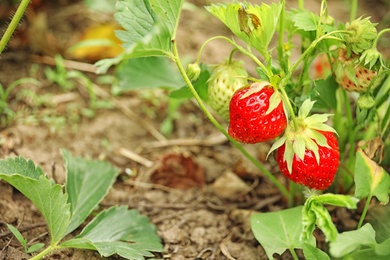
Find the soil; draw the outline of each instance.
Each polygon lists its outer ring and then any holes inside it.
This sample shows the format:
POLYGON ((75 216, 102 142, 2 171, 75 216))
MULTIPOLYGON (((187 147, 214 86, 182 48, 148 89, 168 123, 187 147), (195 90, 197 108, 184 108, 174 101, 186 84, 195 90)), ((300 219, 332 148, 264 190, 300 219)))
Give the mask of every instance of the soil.
MULTIPOLYGON (((10 108, 16 112, 11 123, 0 131, 0 158, 19 156, 31 159, 60 184, 66 181, 60 149, 66 149, 76 156, 109 161, 122 172, 111 191, 101 204, 101 208, 120 204, 136 209, 149 217, 156 226, 166 251, 155 256, 165 259, 241 259, 246 260, 267 259, 263 250, 252 234, 248 216, 253 212, 265 212, 281 210, 286 207, 285 201, 274 186, 210 124, 194 102, 186 102, 176 111, 173 132, 168 136, 161 135, 160 128, 169 105, 165 90, 135 90, 119 96, 111 96, 110 85, 98 84, 98 76, 77 64, 65 64, 70 69, 79 69, 96 83, 98 99, 111 102, 111 108, 99 109, 92 115, 88 114, 88 97, 85 84, 76 81, 72 90, 64 90, 47 80, 44 70, 54 65, 53 55, 60 53, 65 59, 72 59, 65 50, 75 43, 88 25, 110 21, 110 16, 100 16, 89 11, 78 1, 35 1, 0 61, 0 81, 3 86, 8 86, 17 79, 31 77, 38 79, 41 85, 23 84, 13 90, 8 99, 10 108), (39 100, 28 94, 35 93, 39 100)), ((29 259, 20 244, 7 230, 6 223, 19 227, 29 242, 49 242, 47 230, 37 209, 22 195, 5 182, 0 182, 0 259, 29 259)), ((215 1, 191 0, 199 9, 184 9, 177 39, 181 53, 192 59, 201 45, 207 38, 220 34, 231 35, 224 25, 206 13, 201 6, 215 1)), ((340 231, 355 229, 361 210, 352 211, 331 209, 340 231)), ((287 182, 275 167, 274 159, 265 159, 270 143, 244 146, 258 159, 263 162, 283 183, 287 182)), ((230 49, 218 40, 207 47, 203 56, 205 62, 214 63, 219 62, 229 55, 230 49)), ((47 259, 101 259, 96 252, 84 250, 64 250, 50 255, 47 259)), ((383 3, 379 9, 369 1, 364 1, 361 8, 379 22, 389 18, 389 7, 383 3)), ((343 1, 329 1, 330 12, 336 19, 347 20, 348 11, 343 1)), ((14 7, 3 5, 0 20, 6 22, 14 7)), ((318 11, 320 1, 307 1, 307 8, 318 11)), ((326 246, 320 233, 317 239, 320 245, 326 246)), ((291 259, 289 253, 285 253, 278 259, 291 259)), ((85 66, 93 60, 81 60, 85 66)), ((291 5, 296 5, 295 1, 286 1, 291 5)))

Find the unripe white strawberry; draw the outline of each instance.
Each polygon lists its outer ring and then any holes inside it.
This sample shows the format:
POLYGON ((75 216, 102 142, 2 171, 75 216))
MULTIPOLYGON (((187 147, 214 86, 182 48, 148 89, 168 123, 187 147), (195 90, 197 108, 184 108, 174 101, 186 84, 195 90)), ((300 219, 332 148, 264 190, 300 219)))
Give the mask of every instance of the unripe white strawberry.
POLYGON ((338 52, 337 58, 335 59, 333 64, 334 68, 335 79, 339 86, 343 88, 348 91, 365 92, 370 88, 373 89, 381 83, 382 76, 377 77, 378 72, 374 69, 371 69, 365 66, 359 60, 360 55, 351 54, 349 58, 347 55, 347 50, 344 48, 340 48, 338 52))
POLYGON ((230 61, 217 65, 214 70, 208 81, 208 103, 212 109, 218 113, 223 119, 229 120, 229 104, 232 97, 235 92, 236 91, 247 84, 248 80, 247 81, 248 74, 243 67, 241 62, 235 61, 230 61))

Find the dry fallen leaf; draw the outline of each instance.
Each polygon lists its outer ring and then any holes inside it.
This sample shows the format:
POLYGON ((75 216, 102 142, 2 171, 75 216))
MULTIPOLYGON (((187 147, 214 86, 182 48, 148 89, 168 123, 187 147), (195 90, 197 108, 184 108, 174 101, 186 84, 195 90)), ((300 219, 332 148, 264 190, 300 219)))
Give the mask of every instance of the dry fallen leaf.
POLYGON ((162 185, 173 188, 180 189, 186 189, 196 187, 200 187, 204 185, 204 171, 202 167, 198 165, 193 158, 189 154, 181 153, 175 153, 171 152, 164 155, 162 157, 157 163, 152 173, 150 178, 153 183, 162 185))

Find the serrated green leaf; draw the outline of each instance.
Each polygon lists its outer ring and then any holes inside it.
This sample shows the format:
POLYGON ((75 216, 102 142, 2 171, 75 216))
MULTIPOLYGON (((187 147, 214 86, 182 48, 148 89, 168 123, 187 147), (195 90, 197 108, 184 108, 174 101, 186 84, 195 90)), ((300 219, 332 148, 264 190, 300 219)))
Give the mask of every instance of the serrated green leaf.
MULTIPOLYGON (((299 248, 302 249, 304 245, 302 241, 300 241, 300 236, 302 229, 301 221, 302 217, 302 206, 296 207, 276 212, 264 213, 256 213, 251 216, 251 222, 252 230, 256 238, 264 249, 269 259, 273 259, 273 254, 276 253, 280 254, 289 249, 299 248)), ((315 245, 315 241, 314 236, 307 242, 312 245, 315 245)))
POLYGON ((383 203, 388 203, 389 199, 390 177, 388 173, 381 167, 375 162, 368 158, 366 154, 360 149, 359 149, 356 154, 354 177, 356 186, 355 193, 356 198, 365 198, 370 196, 374 196, 383 203))
POLYGON ((38 180, 40 176, 44 174, 42 170, 39 166, 35 166, 34 162, 30 160, 26 160, 25 158, 21 157, 16 157, 14 158, 8 158, 5 160, 0 160, 0 171, 2 174, 6 174, 11 175, 17 173, 22 173, 25 177, 29 177, 38 180))
POLYGON ((168 1, 150 0, 121 0, 117 2, 117 12, 114 17, 124 29, 116 32, 117 37, 123 42, 126 49, 122 54, 112 59, 108 59, 102 60, 97 63, 99 73, 106 72, 109 67, 119 63, 123 60, 132 58, 154 56, 171 56, 172 41, 175 37, 178 20, 183 0, 172 0, 168 1))
POLYGON ((343 207, 350 209, 355 209, 357 208, 357 204, 360 200, 356 198, 351 196, 339 194, 325 193, 327 194, 323 194, 316 196, 312 196, 311 200, 316 203, 330 205, 334 206, 343 207))
POLYGON ((76 229, 90 214, 94 210, 107 194, 119 173, 117 169, 113 168, 110 164, 102 161, 92 161, 72 156, 67 150, 61 150, 65 163, 65 167, 67 171, 67 179, 65 187, 68 196, 68 200, 71 206, 71 220, 66 233, 70 233, 76 229))
POLYGON ((13 159, 1 160, 0 163, 0 177, 9 183, 34 203, 34 204, 44 217, 48 226, 51 237, 51 244, 54 245, 58 243, 64 236, 70 221, 70 206, 67 202, 68 199, 67 194, 62 193, 62 185, 54 184, 43 175, 43 171, 38 167, 36 167, 30 160, 28 161, 21 157, 13 159))
POLYGON ((86 248, 95 248, 102 256, 106 257, 117 254, 128 259, 144 259, 144 256, 154 256, 149 252, 162 252, 163 248, 161 243, 161 239, 157 236, 156 227, 151 223, 147 217, 140 214, 135 210, 129 210, 124 206, 112 207, 99 213, 76 237, 68 241, 64 242, 61 246, 65 247, 86 248))
POLYGON ((305 9, 301 10, 293 10, 292 14, 293 14, 292 20, 293 20, 295 26, 299 29, 305 31, 316 31, 319 20, 319 16, 305 9))
MULTIPOLYGON (((336 240, 330 244, 330 252, 332 256, 337 257, 343 257, 348 255, 354 252, 359 251, 360 248, 364 250, 365 249, 370 248, 370 255, 383 256, 390 257, 390 238, 379 245, 375 239, 375 231, 372 227, 371 224, 367 223, 361 228, 357 230, 344 232, 340 234, 336 240)), ((366 249, 364 253, 368 253, 366 249)), ((355 257, 351 259, 356 259, 355 257)), ((374 259, 379 259, 378 257, 374 259)))
POLYGON ((123 61, 115 68, 115 74, 118 79, 117 87, 112 91, 116 94, 123 93, 134 89, 153 88, 167 87, 172 88, 179 88, 185 85, 185 83, 177 68, 166 58, 162 57, 149 57, 145 58, 137 58, 123 61))
POLYGON ((330 260, 330 257, 323 251, 309 244, 304 243, 303 252, 306 260, 330 260))
POLYGON ((259 6, 250 4, 246 2, 242 3, 235 2, 231 3, 220 3, 205 7, 207 10, 222 21, 237 37, 244 41, 249 45, 253 47, 263 54, 267 52, 268 46, 275 32, 277 25, 282 5, 281 3, 268 5, 263 3, 259 6))

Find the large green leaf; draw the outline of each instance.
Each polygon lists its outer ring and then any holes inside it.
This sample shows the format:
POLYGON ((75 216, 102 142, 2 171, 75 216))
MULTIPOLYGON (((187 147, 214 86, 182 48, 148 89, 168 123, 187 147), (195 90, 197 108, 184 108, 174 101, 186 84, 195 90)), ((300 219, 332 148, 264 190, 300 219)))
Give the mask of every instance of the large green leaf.
POLYGON ((34 203, 34 204, 43 215, 47 223, 51 237, 51 244, 54 245, 58 243, 64 236, 70 221, 70 207, 67 202, 68 198, 67 194, 63 194, 61 185, 55 184, 45 177, 42 170, 34 165, 32 161, 28 160, 28 161, 21 157, 13 159, 0 160, 0 177, 12 185, 34 203))
POLYGON ((117 12, 114 17, 124 29, 116 32, 117 37, 122 41, 125 51, 120 55, 115 58, 103 60, 98 62, 99 72, 105 72, 111 66, 120 62, 125 59, 152 56, 171 56, 172 41, 175 37, 179 16, 183 0, 172 0, 168 1, 152 0, 119 0, 117 3, 117 12))
MULTIPOLYGON (((300 237, 302 230, 302 206, 291 208, 277 212, 263 213, 256 213, 251 216, 251 222, 252 230, 256 238, 264 249, 269 259, 273 259, 273 254, 276 253, 281 254, 288 249, 291 250, 298 248, 302 249, 304 245, 302 241, 300 241, 300 237)), ((314 246, 315 242, 314 235, 308 243, 314 246)))
POLYGON ((357 230, 341 233, 338 237, 336 241, 330 243, 330 252, 332 256, 337 257, 343 257, 351 254, 353 255, 347 259, 389 259, 390 255, 390 238, 386 240, 380 244, 378 244, 375 238, 375 231, 370 224, 366 224, 361 228, 357 230), (364 255, 367 256, 372 256, 369 258, 358 258, 364 255))
POLYGON ((375 162, 370 159, 363 151, 359 149, 356 154, 355 169, 355 175, 354 175, 356 187, 355 192, 355 196, 359 198, 364 198, 373 196, 377 197, 379 201, 386 204, 389 200, 390 176, 386 171, 375 162))
POLYGON ((162 87, 177 88, 182 87, 185 83, 178 69, 167 59, 163 57, 149 57, 145 58, 137 58, 128 60, 121 62, 119 66, 117 66, 115 72, 119 81, 118 86, 112 91, 116 94, 122 93, 137 88, 155 88, 162 87))
POLYGON ((81 158, 73 157, 67 150, 62 150, 62 154, 64 158, 67 172, 66 191, 69 196, 68 200, 71 206, 71 219, 70 224, 66 232, 69 233, 76 229, 90 214, 102 200, 106 195, 114 182, 119 172, 118 170, 112 167, 109 163, 101 161, 91 161, 81 158))
POLYGON ((144 256, 152 257, 154 255, 149 252, 159 252, 163 251, 161 241, 156 232, 156 227, 151 223, 147 217, 140 214, 135 210, 129 210, 124 206, 112 207, 99 213, 81 232, 78 236, 63 243, 61 247, 84 248, 89 249, 94 248, 104 257, 110 256, 116 254, 128 259, 144 259, 144 256))
POLYGON ((278 22, 282 6, 282 3, 268 5, 263 3, 259 6, 250 4, 246 2, 238 3, 240 2, 234 2, 232 3, 219 3, 206 7, 207 10, 222 21, 236 36, 259 51, 264 55, 267 51, 270 42, 275 32, 278 22))

